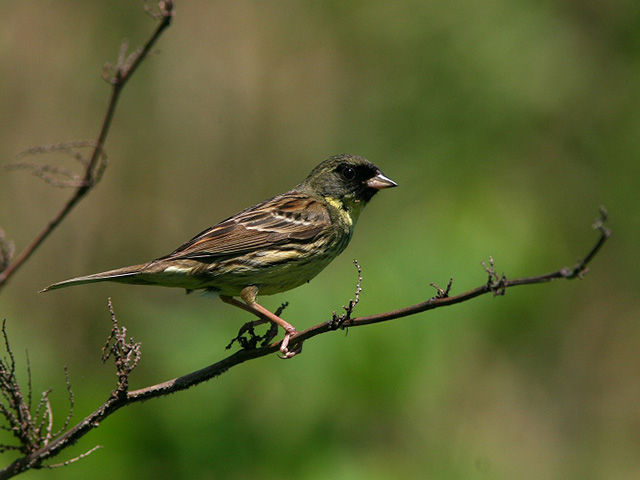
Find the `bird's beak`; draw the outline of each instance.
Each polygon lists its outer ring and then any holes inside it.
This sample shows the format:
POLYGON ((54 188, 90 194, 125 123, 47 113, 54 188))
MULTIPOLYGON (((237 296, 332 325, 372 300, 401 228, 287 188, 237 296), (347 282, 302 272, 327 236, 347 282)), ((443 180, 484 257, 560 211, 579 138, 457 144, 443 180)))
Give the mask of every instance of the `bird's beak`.
POLYGON ((387 188, 396 187, 397 183, 390 179, 380 172, 377 175, 370 179, 366 183, 367 187, 373 188, 378 190, 387 188))

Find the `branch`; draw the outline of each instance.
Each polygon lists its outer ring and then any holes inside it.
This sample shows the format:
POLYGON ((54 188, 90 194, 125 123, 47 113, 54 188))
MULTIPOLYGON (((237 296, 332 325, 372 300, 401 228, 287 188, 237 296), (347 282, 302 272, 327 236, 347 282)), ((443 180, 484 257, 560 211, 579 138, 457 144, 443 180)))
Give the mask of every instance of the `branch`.
MULTIPOLYGON (((125 329, 118 326, 110 300, 109 308, 113 325, 112 330, 103 353, 103 358, 114 355, 118 379, 117 386, 105 403, 70 430, 41 448, 14 462, 0 471, 0 479, 9 478, 30 468, 40 468, 43 461, 56 455, 68 446, 76 442, 110 415, 124 406, 188 389, 222 374, 235 366, 279 351, 279 342, 256 348, 242 349, 216 363, 196 371, 168 381, 133 391, 128 390, 129 376, 136 366, 140 357, 139 344, 127 339, 125 329)), ((612 233, 604 225, 607 215, 605 210, 601 207, 601 216, 593 226, 601 233, 598 240, 588 253, 571 268, 567 267, 547 274, 510 280, 504 275, 496 274, 492 260, 484 267, 489 279, 483 285, 459 295, 449 296, 452 280, 445 289, 434 286, 438 292, 435 296, 423 302, 411 306, 374 315, 350 318, 360 296, 361 271, 357 261, 358 277, 355 298, 343 307, 345 313, 339 316, 334 312, 331 319, 302 331, 289 340, 292 346, 327 332, 349 327, 357 327, 396 319, 470 300, 484 294, 504 295, 507 289, 515 286, 543 283, 558 279, 569 279, 582 278, 587 272, 587 267, 612 233)))
MULTIPOLYGON (((127 82, 139 66, 143 62, 162 33, 170 25, 173 14, 173 2, 169 0, 160 0, 156 10, 146 9, 160 22, 154 32, 144 46, 125 58, 126 52, 126 42, 122 46, 117 65, 107 64, 103 71, 103 78, 112 86, 110 99, 96 140, 92 142, 93 150, 86 164, 84 173, 76 184, 75 192, 67 202, 16 258, 13 262, 9 263, 10 257, 4 253, 6 243, 0 237, 0 289, 5 285, 9 279, 31 256, 82 199, 89 192, 96 186, 104 169, 104 146, 115 111, 120 94, 127 82)), ((45 178, 51 178, 50 174, 61 174, 68 177, 68 172, 58 168, 35 167, 27 165, 26 168, 30 168, 37 174, 45 178)))
MULTIPOLYGON (((507 288, 523 285, 529 285, 548 282, 558 279, 565 279, 569 280, 583 277, 588 271, 587 266, 599 251, 611 234, 610 230, 603 225, 609 217, 605 209, 600 207, 600 217, 592 226, 600 232, 598 240, 585 256, 579 260, 573 267, 566 267, 556 271, 537 276, 518 278, 509 280, 504 275, 498 276, 495 272, 493 266, 493 259, 491 259, 489 267, 485 266, 485 270, 488 274, 488 282, 474 289, 455 296, 449 296, 451 281, 445 292, 438 288, 438 295, 426 301, 407 307, 388 312, 354 319, 347 322, 346 326, 360 326, 387 321, 412 315, 437 308, 460 303, 491 292, 496 296, 505 294, 507 288)), ((319 325, 301 333, 300 337, 308 333, 308 337, 300 338, 304 340, 320 333, 319 325)))

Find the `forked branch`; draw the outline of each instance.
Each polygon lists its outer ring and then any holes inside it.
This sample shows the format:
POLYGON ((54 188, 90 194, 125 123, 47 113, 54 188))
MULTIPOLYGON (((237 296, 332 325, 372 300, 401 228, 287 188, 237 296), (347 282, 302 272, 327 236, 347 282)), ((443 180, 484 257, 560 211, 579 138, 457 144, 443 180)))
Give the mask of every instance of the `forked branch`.
MULTIPOLYGON (((279 342, 257 347, 258 342, 240 343, 250 348, 244 348, 209 366, 171 380, 136 390, 129 390, 129 377, 140 359, 139 344, 126 337, 126 330, 118 325, 112 305, 108 302, 112 321, 112 330, 103 353, 103 358, 114 356, 118 379, 117 386, 104 404, 78 424, 39 449, 32 452, 0 471, 0 479, 7 478, 30 468, 43 468, 43 461, 60 453, 63 449, 77 441, 115 411, 126 405, 182 391, 218 376, 237 365, 279 351, 279 342)), ((452 281, 443 289, 435 286, 437 293, 431 298, 411 306, 374 315, 351 318, 354 309, 360 297, 362 276, 359 265, 355 262, 358 269, 358 278, 355 295, 343 308, 345 313, 341 315, 334 313, 330 319, 299 333, 289 340, 292 346, 321 334, 338 329, 357 327, 396 319, 470 300, 484 294, 504 295, 507 289, 515 286, 537 284, 559 279, 570 279, 581 278, 586 274, 588 265, 612 233, 604 225, 607 215, 601 208, 601 216, 594 226, 599 232, 599 238, 590 251, 573 266, 538 276, 510 279, 503 274, 496 274, 493 259, 484 267, 488 277, 486 282, 474 289, 454 296, 450 295, 452 281)), ((11 358, 9 371, 13 371, 13 358, 11 358)))

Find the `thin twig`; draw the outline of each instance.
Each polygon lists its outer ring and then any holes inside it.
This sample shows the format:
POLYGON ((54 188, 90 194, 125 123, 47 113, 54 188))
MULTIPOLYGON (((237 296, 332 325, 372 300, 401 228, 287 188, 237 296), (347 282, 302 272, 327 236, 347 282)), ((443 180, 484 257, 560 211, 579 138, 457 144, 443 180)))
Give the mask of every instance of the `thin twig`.
MULTIPOLYGON (((144 46, 125 59, 121 55, 114 73, 107 79, 112 87, 109 101, 95 145, 87 163, 84 174, 74 193, 59 211, 13 261, 6 266, 0 273, 0 289, 5 285, 9 279, 31 256, 82 199, 97 183, 100 179, 103 168, 101 168, 105 142, 113 119, 121 91, 136 70, 147 56, 162 33, 170 25, 173 14, 173 4, 171 0, 158 1, 157 18, 161 19, 155 31, 144 46)), ((62 171, 52 173, 63 173, 62 171)))
POLYGON ((53 438, 58 437, 62 432, 66 431, 68 427, 73 416, 74 410, 75 401, 74 394, 72 389, 69 374, 68 369, 65 365, 64 370, 67 390, 69 397, 69 404, 70 404, 68 413, 63 424, 58 431, 53 434, 53 438))
POLYGON ((109 297, 108 306, 112 323, 112 329, 105 346, 102 350, 102 361, 105 362, 113 356, 116 367, 116 372, 118 379, 117 389, 113 394, 120 397, 125 396, 128 389, 129 377, 132 372, 136 367, 140 359, 141 354, 140 349, 140 343, 134 342, 132 338, 127 340, 126 334, 127 332, 126 327, 119 327, 112 303, 109 297))
MULTIPOLYGON (((2 167, 6 170, 24 169, 29 170, 37 177, 54 186, 63 188, 68 187, 78 188, 84 185, 83 175, 78 175, 70 169, 54 165, 21 161, 2 167)), ((84 156, 79 149, 84 148, 90 148, 94 150, 100 147, 93 141, 72 141, 55 144, 51 144, 43 145, 27 149, 21 152, 16 156, 18 158, 46 154, 59 153, 70 156, 75 160, 86 170, 89 164, 89 159, 84 156)), ((100 181, 103 172, 108 164, 106 154, 104 149, 100 149, 100 162, 95 170, 94 179, 94 185, 100 181)))
POLYGON ((97 450, 104 447, 97 445, 92 448, 86 452, 71 459, 64 462, 55 464, 46 465, 41 468, 46 468, 50 469, 62 467, 67 466, 71 464, 88 456, 97 450))
POLYGON ((351 316, 356 306, 360 300, 360 295, 362 291, 361 285, 362 281, 362 270, 356 258, 352 261, 356 267, 358 274, 354 299, 350 299, 347 305, 342 307, 345 313, 339 315, 334 311, 332 314, 332 318, 329 322, 331 329, 346 328, 350 326, 351 316))
POLYGON ((441 288, 433 282, 430 282, 430 286, 436 289, 437 293, 435 297, 432 297, 432 299, 436 299, 447 298, 452 287, 453 282, 453 278, 451 276, 448 283, 446 288, 444 289, 441 288))

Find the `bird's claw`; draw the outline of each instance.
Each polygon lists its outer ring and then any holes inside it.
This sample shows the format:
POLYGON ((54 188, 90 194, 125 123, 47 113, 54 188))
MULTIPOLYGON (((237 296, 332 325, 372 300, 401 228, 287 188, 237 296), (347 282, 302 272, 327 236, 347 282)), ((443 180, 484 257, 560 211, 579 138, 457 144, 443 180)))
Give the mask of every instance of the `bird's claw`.
POLYGON ((288 348, 290 338, 298 333, 295 329, 286 333, 281 343, 280 347, 280 351, 281 355, 277 355, 282 359, 289 359, 299 354, 302 350, 302 342, 296 345, 295 349, 290 351, 288 348))

